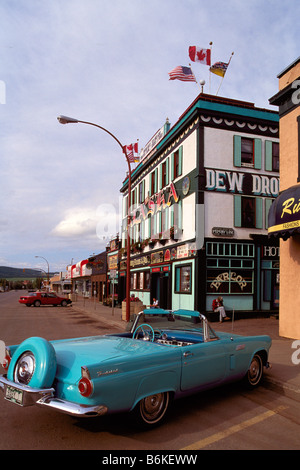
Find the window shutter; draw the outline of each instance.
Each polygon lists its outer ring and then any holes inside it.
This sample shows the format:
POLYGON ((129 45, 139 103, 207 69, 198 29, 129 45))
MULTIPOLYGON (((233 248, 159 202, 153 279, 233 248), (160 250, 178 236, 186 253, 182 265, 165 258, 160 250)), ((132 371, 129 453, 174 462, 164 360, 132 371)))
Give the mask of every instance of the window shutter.
POLYGON ((256 139, 258 138, 254 139, 254 165, 255 169, 261 169, 262 167, 262 144, 261 139, 256 139))
POLYGON ((182 175, 183 159, 183 146, 181 146, 178 150, 179 157, 177 158, 179 158, 178 167, 178 176, 181 176, 182 175))
POLYGON ((169 183, 169 156, 166 160, 166 185, 170 184, 169 183))
POLYGON ((261 229, 263 228, 263 200, 264 199, 256 197, 258 198, 255 198, 256 210, 256 225, 255 223, 256 228, 261 229))
POLYGON ((266 140, 265 143, 265 170, 268 171, 272 171, 272 141, 266 140))
POLYGON ((149 195, 152 196, 152 181, 153 175, 151 172, 149 175, 149 195))
POLYGON ((163 185, 162 183, 163 177, 163 163, 161 163, 159 167, 159 189, 162 189, 163 185))
POLYGON ((241 196, 239 195, 234 195, 234 226, 237 227, 241 227, 242 223, 241 218, 241 196))
POLYGON ((155 180, 154 183, 154 194, 156 194, 158 190, 158 170, 157 167, 154 173, 155 180))
POLYGON ((172 153, 171 156, 171 181, 175 180, 174 179, 174 153, 172 153))
POLYGON ((234 139, 234 166, 239 167, 241 167, 241 136, 236 136, 235 134, 234 139))
POLYGON ((273 199, 266 198, 265 201, 265 228, 268 229, 268 216, 270 208, 273 202, 273 199))

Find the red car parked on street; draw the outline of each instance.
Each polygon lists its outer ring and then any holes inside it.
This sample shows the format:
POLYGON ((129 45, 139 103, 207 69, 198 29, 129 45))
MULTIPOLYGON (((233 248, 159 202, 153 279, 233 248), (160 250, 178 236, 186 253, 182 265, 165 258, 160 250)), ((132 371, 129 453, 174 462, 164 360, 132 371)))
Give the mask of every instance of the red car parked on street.
POLYGON ((54 293, 42 292, 33 292, 35 293, 30 293, 26 296, 21 296, 18 302, 24 304, 28 307, 33 306, 38 307, 42 305, 51 305, 55 306, 59 305, 65 307, 73 302, 70 299, 62 297, 56 296, 58 295, 54 293))

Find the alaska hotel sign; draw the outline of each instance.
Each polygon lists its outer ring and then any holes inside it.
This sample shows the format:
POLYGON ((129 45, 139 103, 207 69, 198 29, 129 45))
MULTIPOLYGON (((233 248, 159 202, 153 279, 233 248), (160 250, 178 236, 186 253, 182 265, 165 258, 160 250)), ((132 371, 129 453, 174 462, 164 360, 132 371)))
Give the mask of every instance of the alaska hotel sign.
POLYGON ((279 178, 274 176, 270 176, 232 171, 225 170, 205 169, 206 174, 205 189, 208 191, 212 191, 258 196, 270 197, 274 198, 278 196, 279 192, 279 178))

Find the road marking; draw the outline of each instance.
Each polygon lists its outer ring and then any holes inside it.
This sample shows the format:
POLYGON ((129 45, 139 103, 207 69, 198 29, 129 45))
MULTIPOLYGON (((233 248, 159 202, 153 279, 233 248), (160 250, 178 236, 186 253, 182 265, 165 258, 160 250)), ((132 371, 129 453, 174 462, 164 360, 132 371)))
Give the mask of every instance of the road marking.
POLYGON ((232 435, 254 425, 267 419, 277 414, 287 408, 286 406, 280 406, 272 410, 270 410, 263 413, 245 421, 239 424, 231 426, 231 427, 223 431, 221 431, 201 440, 181 449, 182 450, 199 450, 207 446, 216 442, 232 435))

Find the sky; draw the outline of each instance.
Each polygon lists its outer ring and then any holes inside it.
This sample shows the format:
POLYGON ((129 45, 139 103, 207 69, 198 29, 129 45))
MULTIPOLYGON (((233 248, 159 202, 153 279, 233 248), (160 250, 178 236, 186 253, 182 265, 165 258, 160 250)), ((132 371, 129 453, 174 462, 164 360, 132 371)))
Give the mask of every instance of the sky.
POLYGON ((0 0, 0 265, 24 268, 47 269, 46 258, 52 271, 64 271, 66 266, 103 251, 110 239, 120 231, 120 191, 128 167, 121 149, 111 136, 95 127, 81 123, 62 125, 56 120, 59 114, 98 124, 113 133, 123 145, 138 141, 140 150, 163 125, 168 117, 172 126, 201 91, 199 80, 205 80, 204 93, 216 94, 220 84, 219 96, 252 102, 258 107, 277 110, 268 100, 278 91, 278 74, 299 56, 300 29, 297 20, 300 16, 299 0, 157 0, 0 0), (209 86, 209 67, 193 62, 192 68, 198 83, 169 80, 169 72, 178 65, 189 66, 188 47, 194 45, 207 49, 212 41, 212 63, 219 61, 227 62, 234 52, 224 80, 212 74, 209 86))

